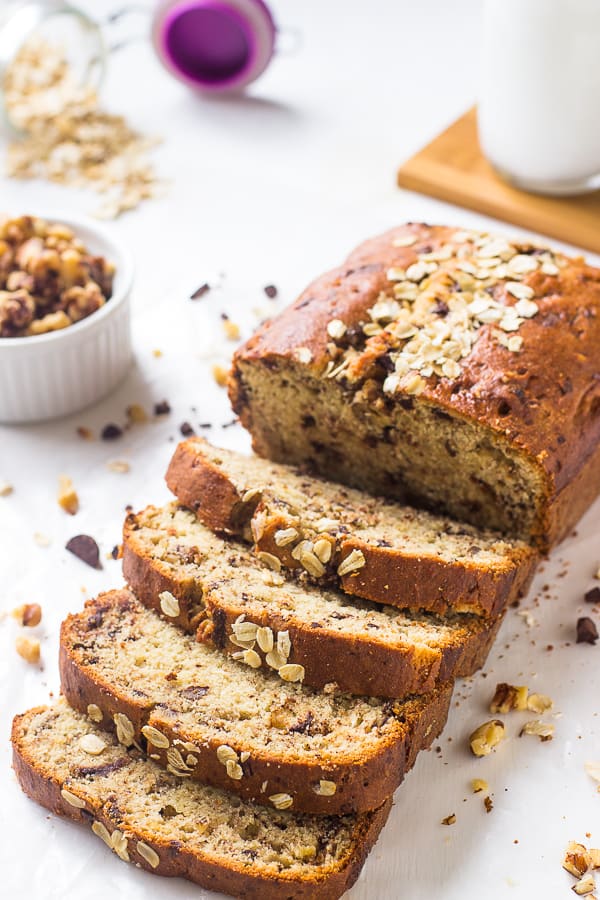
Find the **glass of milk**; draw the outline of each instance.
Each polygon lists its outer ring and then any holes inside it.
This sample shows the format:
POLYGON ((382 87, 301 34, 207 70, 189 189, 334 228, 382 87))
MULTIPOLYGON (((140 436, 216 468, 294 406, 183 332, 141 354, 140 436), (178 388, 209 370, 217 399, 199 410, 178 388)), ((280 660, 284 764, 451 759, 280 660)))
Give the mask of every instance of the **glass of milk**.
POLYGON ((502 177, 519 188, 532 192, 555 195, 578 194, 600 188, 600 0, 485 0, 478 116, 479 138, 483 153, 502 177))

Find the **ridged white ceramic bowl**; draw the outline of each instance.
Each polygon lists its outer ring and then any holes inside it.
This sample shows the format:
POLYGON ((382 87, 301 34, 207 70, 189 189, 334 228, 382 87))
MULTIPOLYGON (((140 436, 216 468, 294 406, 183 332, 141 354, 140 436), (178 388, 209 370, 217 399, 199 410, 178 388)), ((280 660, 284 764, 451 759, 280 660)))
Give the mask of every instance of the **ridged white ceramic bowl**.
POLYGON ((132 361, 130 322, 130 296, 133 279, 133 263, 129 252, 114 241, 105 229, 86 219, 35 211, 30 213, 51 222, 60 222, 70 227, 92 253, 104 256, 116 265, 112 296, 103 307, 81 321, 61 330, 37 336, 14 338, 0 338, 0 423, 22 423, 58 418, 78 411, 94 403, 114 389, 127 373, 132 361))

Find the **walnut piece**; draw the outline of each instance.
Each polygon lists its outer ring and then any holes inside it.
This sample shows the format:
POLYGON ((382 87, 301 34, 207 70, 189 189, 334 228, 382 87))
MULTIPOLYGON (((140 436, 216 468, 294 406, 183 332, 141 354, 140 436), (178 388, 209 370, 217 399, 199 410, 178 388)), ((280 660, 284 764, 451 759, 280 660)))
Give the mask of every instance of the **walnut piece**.
POLYGON ((505 728, 504 723, 500 720, 492 720, 482 724, 470 734, 469 741, 471 750, 475 756, 480 757, 490 754, 495 748, 505 737, 505 728))
POLYGON ((553 724, 545 723, 540 720, 530 720, 522 728, 519 736, 528 735, 538 736, 542 742, 552 740, 555 728, 553 724))
POLYGON ((24 627, 35 627, 41 622, 42 616, 42 610, 40 605, 36 603, 32 604, 26 604, 13 610, 13 615, 24 627))
POLYGON ((579 843, 571 841, 567 846, 564 859, 562 864, 564 869, 575 877, 580 878, 591 868, 592 863, 592 859, 586 847, 579 843))
POLYGON ((526 686, 516 686, 505 683, 498 683, 496 689, 494 696, 490 704, 490 712, 497 714, 505 714, 512 710, 525 710, 527 707, 527 700, 528 690, 526 686))
POLYGON ((61 474, 59 478, 59 490, 57 499, 60 506, 70 515, 75 515, 79 509, 79 501, 77 493, 70 478, 61 474))
POLYGON ((37 664, 40 659, 40 641, 36 639, 22 636, 17 636, 15 643, 15 647, 19 655, 27 662, 31 664, 37 664))

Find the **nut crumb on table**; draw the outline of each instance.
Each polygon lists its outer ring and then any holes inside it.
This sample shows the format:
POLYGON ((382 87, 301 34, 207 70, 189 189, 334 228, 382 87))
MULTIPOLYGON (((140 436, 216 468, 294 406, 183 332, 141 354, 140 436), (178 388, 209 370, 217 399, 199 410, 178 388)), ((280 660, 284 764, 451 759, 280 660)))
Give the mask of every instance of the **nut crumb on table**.
POLYGON ((13 610, 13 617, 17 619, 23 627, 35 627, 41 622, 42 616, 42 610, 40 605, 36 603, 32 604, 25 604, 13 610))
POLYGON ((70 515, 75 515, 79 509, 79 498, 72 481, 68 476, 62 475, 59 478, 59 487, 57 499, 62 509, 70 515))
POLYGON ((24 660, 30 664, 37 664, 40 660, 40 643, 39 639, 22 636, 17 636, 15 643, 15 647, 17 652, 24 660))
POLYGON ((469 738, 469 742, 472 753, 478 757, 489 755, 500 743, 505 737, 505 728, 504 723, 500 720, 496 719, 484 723, 472 732, 469 738))

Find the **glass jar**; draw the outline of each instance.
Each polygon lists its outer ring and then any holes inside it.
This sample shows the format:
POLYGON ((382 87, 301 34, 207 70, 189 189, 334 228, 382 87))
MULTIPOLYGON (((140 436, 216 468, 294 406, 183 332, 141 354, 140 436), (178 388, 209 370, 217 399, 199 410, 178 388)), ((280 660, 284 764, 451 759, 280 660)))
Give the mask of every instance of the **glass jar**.
POLYGON ((199 92, 209 94, 239 92, 261 75, 274 55, 277 30, 272 15, 263 0, 160 0, 150 12, 134 4, 124 7, 101 23, 63 0, 8 0, 0 12, 0 116, 7 127, 16 130, 6 103, 5 75, 19 51, 33 36, 62 51, 77 83, 94 88, 101 82, 110 50, 127 46, 134 38, 127 38, 108 48, 105 36, 105 26, 116 23, 126 16, 139 13, 152 21, 145 33, 152 38, 155 51, 168 72, 199 92))
POLYGON ((582 193, 600 188, 600 0, 486 0, 484 10, 481 74, 478 113, 480 143, 484 154, 502 177, 519 188, 541 194, 562 195, 582 193))
POLYGON ((107 48, 101 26, 82 11, 59 0, 9 0, 0 11, 0 115, 5 128, 14 131, 18 129, 9 112, 4 91, 6 74, 18 53, 28 41, 34 38, 58 48, 65 54, 74 78, 82 85, 98 88, 104 74, 107 56, 107 48))

